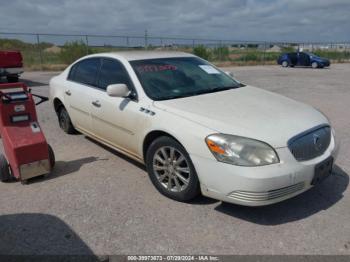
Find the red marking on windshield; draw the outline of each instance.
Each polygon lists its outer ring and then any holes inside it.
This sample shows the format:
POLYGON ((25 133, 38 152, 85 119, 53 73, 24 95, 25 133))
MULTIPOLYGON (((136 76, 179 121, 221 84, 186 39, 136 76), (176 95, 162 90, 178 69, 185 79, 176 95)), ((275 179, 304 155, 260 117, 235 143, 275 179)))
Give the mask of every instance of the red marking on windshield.
POLYGON ((173 65, 142 65, 137 67, 137 71, 141 73, 150 72, 154 72, 170 70, 177 70, 177 67, 173 65))

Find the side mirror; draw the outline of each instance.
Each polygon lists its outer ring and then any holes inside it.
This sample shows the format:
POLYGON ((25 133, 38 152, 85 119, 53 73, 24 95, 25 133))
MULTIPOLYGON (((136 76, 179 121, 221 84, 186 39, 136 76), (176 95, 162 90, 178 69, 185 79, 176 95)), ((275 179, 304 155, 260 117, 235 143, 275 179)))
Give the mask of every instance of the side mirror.
POLYGON ((229 76, 233 78, 234 76, 233 72, 226 71, 225 73, 229 76))
POLYGON ((127 86, 126 84, 112 84, 107 86, 107 90, 106 90, 108 95, 112 97, 121 97, 125 98, 129 96, 131 92, 127 86))

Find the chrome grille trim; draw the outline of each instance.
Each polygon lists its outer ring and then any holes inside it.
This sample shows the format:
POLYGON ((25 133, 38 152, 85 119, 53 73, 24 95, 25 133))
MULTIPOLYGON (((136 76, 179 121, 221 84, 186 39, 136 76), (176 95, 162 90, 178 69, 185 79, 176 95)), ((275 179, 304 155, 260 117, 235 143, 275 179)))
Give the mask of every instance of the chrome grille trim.
POLYGON ((301 182, 290 186, 274 190, 263 192, 241 191, 242 190, 235 191, 229 194, 228 197, 238 200, 243 201, 266 201, 275 199, 283 197, 292 194, 301 190, 305 187, 305 182, 301 182))
POLYGON ((297 161, 304 161, 312 159, 317 157, 323 154, 329 146, 331 141, 331 130, 330 126, 326 125, 321 125, 306 131, 292 138, 288 142, 288 147, 291 152, 297 161))

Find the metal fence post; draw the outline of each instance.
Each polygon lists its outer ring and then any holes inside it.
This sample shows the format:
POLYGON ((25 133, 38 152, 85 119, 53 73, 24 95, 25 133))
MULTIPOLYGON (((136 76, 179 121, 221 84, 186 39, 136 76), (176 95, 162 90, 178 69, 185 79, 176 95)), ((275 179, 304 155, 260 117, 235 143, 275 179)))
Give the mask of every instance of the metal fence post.
POLYGON ((88 56, 89 53, 89 46, 88 35, 85 36, 86 44, 86 52, 88 56))
POLYGON ((146 28, 145 33, 145 37, 144 35, 145 43, 145 48, 147 51, 148 47, 148 33, 146 28))
POLYGON ((266 54, 266 47, 267 43, 265 41, 264 43, 264 47, 263 58, 262 56, 263 60, 262 58, 262 64, 265 65, 265 61, 266 57, 265 58, 266 54))
POLYGON ((36 34, 37 42, 37 44, 39 52, 40 62, 40 67, 42 71, 43 69, 43 62, 42 51, 40 45, 40 39, 39 34, 36 34))
POLYGON ((127 35, 126 39, 126 43, 128 49, 129 47, 129 37, 127 35))
POLYGON ((222 42, 220 39, 219 44, 219 55, 221 62, 223 59, 223 55, 222 50, 223 52, 222 48, 223 50, 222 42))

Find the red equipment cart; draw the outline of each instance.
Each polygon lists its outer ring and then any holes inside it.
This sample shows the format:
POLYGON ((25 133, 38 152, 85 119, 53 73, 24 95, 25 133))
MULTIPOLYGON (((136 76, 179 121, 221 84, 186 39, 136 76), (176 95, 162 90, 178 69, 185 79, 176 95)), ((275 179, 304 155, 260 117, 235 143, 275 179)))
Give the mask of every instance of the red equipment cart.
POLYGON ((55 163, 55 158, 52 148, 48 144, 38 122, 35 106, 49 99, 46 97, 32 94, 30 89, 23 83, 7 83, 5 84, 0 84, 0 130, 5 156, 0 153, 0 180, 4 182, 14 178, 24 183, 30 178, 43 175, 50 173, 55 163), (36 104, 33 97, 37 97, 41 100, 36 104))

